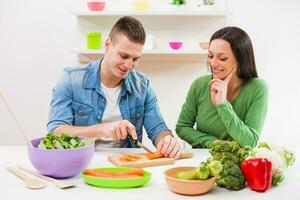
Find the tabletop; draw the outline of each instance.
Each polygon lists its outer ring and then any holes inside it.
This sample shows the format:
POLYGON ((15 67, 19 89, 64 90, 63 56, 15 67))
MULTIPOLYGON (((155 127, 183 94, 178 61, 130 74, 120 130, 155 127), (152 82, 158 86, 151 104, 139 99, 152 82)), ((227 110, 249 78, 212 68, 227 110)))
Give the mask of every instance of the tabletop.
MULTIPOLYGON (((80 200, 84 199, 91 200, 118 200, 122 199, 139 200, 145 200, 149 199, 153 200, 164 199, 172 200, 195 199, 214 199, 212 200, 225 199, 260 199, 280 199, 284 198, 291 199, 300 199, 300 174, 299 176, 300 163, 297 159, 294 165, 289 168, 285 171, 286 178, 282 184, 276 187, 272 187, 269 191, 262 193, 254 192, 247 187, 239 191, 233 191, 218 187, 217 185, 208 193, 198 196, 185 196, 174 193, 169 190, 164 177, 164 171, 170 168, 181 166, 196 166, 207 159, 210 155, 206 149, 193 149, 194 157, 189 159, 176 160, 175 164, 169 165, 143 168, 152 173, 152 177, 149 183, 143 187, 126 189, 112 189, 95 187, 85 184, 79 174, 66 180, 71 181, 76 183, 77 187, 62 190, 56 187, 50 182, 44 181, 48 187, 40 190, 31 190, 26 188, 23 181, 6 170, 6 167, 11 166, 16 167, 20 165, 33 169, 27 154, 26 146, 10 147, 12 146, 0 146, 0 172, 1 194, 0 199, 3 200, 30 199, 30 200, 37 199, 42 200, 65 199, 80 200)), ((109 167, 113 166, 107 159, 107 155, 112 155, 124 153, 141 153, 142 149, 97 149, 94 154, 93 159, 87 168, 109 167)), ((298 156, 299 150, 295 152, 298 156)))

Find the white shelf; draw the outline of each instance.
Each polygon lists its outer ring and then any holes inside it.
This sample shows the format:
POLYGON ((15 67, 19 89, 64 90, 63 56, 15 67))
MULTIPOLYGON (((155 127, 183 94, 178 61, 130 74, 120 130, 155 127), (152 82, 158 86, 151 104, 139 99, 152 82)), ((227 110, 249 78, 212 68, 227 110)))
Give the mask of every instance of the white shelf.
POLYGON ((207 16, 214 17, 212 16, 218 17, 222 17, 228 15, 228 12, 220 11, 145 11, 141 12, 135 11, 96 11, 93 12, 89 11, 79 11, 77 12, 71 12, 71 14, 79 17, 83 16, 207 16))
MULTIPOLYGON (((143 51, 141 61, 145 61, 174 62, 182 61, 197 62, 202 62, 206 60, 207 56, 207 51, 202 49, 190 50, 181 49, 177 50, 173 50, 169 49, 171 50, 145 50, 143 51)), ((85 50, 77 49, 73 51, 78 54, 79 62, 84 63, 86 63, 90 61, 98 59, 103 56, 104 56, 104 51, 102 50, 85 50)))
POLYGON ((74 51, 78 56, 79 62, 84 63, 88 62, 92 60, 98 59, 104 55, 104 50, 85 50, 86 45, 84 39, 88 31, 97 31, 102 32, 102 39, 107 36, 113 23, 119 18, 123 16, 133 16, 138 18, 142 22, 148 33, 154 35, 154 50, 144 50, 141 62, 147 61, 162 62, 206 62, 207 58, 207 51, 202 49, 196 44, 200 41, 208 41, 212 33, 220 27, 226 22, 226 17, 229 13, 225 6, 224 9, 220 8, 216 8, 217 10, 204 9, 202 10, 188 10, 142 11, 115 11, 111 10, 97 11, 82 10, 71 12, 72 15, 77 17, 77 38, 79 38, 78 43, 75 48, 78 48, 74 51), (183 49, 177 50, 168 49, 167 41, 172 41, 174 40, 183 41, 185 45, 183 49))

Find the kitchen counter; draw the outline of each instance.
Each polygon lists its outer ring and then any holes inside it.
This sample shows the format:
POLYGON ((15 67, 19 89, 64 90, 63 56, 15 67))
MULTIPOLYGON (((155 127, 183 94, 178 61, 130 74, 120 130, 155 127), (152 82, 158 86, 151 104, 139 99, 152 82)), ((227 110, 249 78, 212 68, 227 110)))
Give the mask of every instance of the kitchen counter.
MULTIPOLYGON (((300 199, 300 173, 299 175, 300 163, 298 158, 294 165, 285 171, 286 178, 280 186, 271 188, 272 189, 264 193, 260 193, 252 191, 248 188, 238 191, 231 191, 223 188, 219 188, 217 185, 208 193, 201 196, 185 196, 174 193, 169 190, 164 178, 163 172, 167 169, 178 166, 195 166, 199 165, 201 161, 205 161, 210 155, 206 149, 193 149, 194 157, 189 159, 177 160, 174 165, 169 165, 143 168, 152 173, 152 177, 149 183, 143 187, 128 189, 116 189, 100 188, 86 185, 80 175, 67 179, 77 183, 77 187, 63 190, 56 187, 51 183, 46 181, 47 187, 40 190, 32 190, 25 188, 24 182, 20 179, 6 170, 6 166, 13 166, 22 165, 28 167, 33 168, 27 155, 26 147, 18 147, 0 146, 0 154, 1 158, 0 165, 1 200, 33 199, 46 200, 62 199, 67 200, 117 200, 123 199, 130 200, 157 200, 162 199, 166 200, 203 199, 211 199, 215 200, 222 199, 244 199, 256 199, 260 200, 267 199, 271 200, 284 198, 289 199, 300 199)), ((107 161, 107 156, 122 153, 133 153, 142 152, 142 149, 97 149, 95 153, 92 161, 88 167, 90 168, 103 167, 112 167, 111 163, 107 161)), ((299 155, 300 151, 298 149, 295 156, 299 155)))

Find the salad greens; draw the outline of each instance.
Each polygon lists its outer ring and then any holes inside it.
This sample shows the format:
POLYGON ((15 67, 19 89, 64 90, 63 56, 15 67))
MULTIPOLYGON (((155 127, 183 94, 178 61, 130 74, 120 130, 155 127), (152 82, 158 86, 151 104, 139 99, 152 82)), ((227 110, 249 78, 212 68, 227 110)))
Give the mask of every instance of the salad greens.
POLYGON ((47 149, 67 149, 83 147, 93 143, 94 141, 94 140, 89 138, 85 139, 81 139, 77 136, 71 135, 64 133, 63 132, 61 136, 57 136, 52 133, 48 133, 46 137, 42 138, 38 146, 38 148, 47 149))

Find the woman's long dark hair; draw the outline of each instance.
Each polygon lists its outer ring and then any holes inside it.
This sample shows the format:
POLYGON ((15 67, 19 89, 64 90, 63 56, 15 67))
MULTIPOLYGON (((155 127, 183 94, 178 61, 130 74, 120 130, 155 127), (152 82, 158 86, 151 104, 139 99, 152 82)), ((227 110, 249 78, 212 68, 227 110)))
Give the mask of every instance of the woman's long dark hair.
POLYGON ((237 71, 237 76, 243 80, 248 81, 256 77, 258 77, 254 56, 252 44, 250 38, 247 33, 243 30, 237 27, 226 27, 221 29, 214 33, 210 40, 211 44, 211 41, 217 39, 221 39, 227 41, 230 45, 238 64, 237 71))

